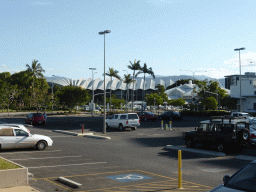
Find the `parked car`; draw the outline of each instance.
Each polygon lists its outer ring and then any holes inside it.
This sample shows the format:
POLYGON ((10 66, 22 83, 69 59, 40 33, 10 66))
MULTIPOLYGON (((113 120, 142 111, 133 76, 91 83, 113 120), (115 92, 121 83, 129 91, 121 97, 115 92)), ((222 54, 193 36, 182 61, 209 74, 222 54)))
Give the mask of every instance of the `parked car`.
POLYGON ((236 117, 244 117, 250 121, 254 119, 253 118, 249 113, 241 112, 235 112, 231 113, 231 116, 236 117))
POLYGON ((28 115, 27 115, 25 119, 24 120, 24 124, 30 124, 32 125, 37 124, 41 124, 45 125, 45 121, 44 116, 42 113, 32 113, 28 115))
POLYGON ((5 149, 22 148, 36 148, 39 150, 43 150, 47 147, 48 147, 52 146, 53 142, 51 138, 43 135, 33 134, 31 134, 29 130, 22 125, 5 125, 1 124, 0 127, 0 145, 1 149, 5 149))
POLYGON ((256 181, 255 183, 256 177, 256 160, 254 160, 247 165, 243 167, 230 177, 229 175, 225 175, 223 178, 223 183, 212 190, 209 192, 246 192, 255 192, 256 190, 256 181))
POLYGON ((163 120, 182 120, 182 117, 180 113, 179 112, 171 111, 167 111, 161 115, 158 116, 158 119, 163 120))
POLYGON ((183 138, 186 142, 187 147, 194 147, 198 143, 205 145, 216 145, 218 151, 223 152, 228 152, 228 150, 241 150, 243 145, 248 145, 250 141, 249 122, 248 120, 240 117, 234 117, 228 116, 230 117, 213 117, 209 120, 201 121, 198 128, 193 131, 183 132, 183 138))
POLYGON ((155 121, 157 118, 156 114, 155 114, 151 112, 142 112, 138 113, 140 120, 146 121, 150 120, 155 121))
POLYGON ((137 113, 124 113, 122 114, 115 114, 106 119, 106 128, 109 129, 110 127, 113 128, 118 128, 120 131, 124 131, 126 127, 127 128, 131 128, 132 130, 136 130, 139 125, 140 127, 140 123, 139 116, 138 117, 137 113))

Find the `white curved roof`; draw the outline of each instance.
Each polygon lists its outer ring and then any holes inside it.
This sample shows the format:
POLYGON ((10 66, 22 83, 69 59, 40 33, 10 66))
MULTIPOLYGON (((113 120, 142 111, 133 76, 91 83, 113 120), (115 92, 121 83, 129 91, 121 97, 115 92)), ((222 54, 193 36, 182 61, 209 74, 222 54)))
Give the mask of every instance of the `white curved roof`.
MULTIPOLYGON (((104 80, 100 79, 101 78, 94 79, 94 83, 93 83, 91 78, 83 79, 84 78, 78 79, 69 79, 64 77, 54 76, 52 77, 45 77, 47 82, 61 85, 62 86, 67 86, 71 84, 72 85, 81 87, 85 89, 92 90, 92 84, 94 84, 94 90, 104 90, 104 80)), ((166 88, 174 83, 173 82, 170 78, 164 77, 164 79, 160 78, 152 79, 154 78, 146 78, 145 81, 145 90, 155 90, 155 86, 159 84, 163 85, 166 88)), ((110 89, 111 86, 111 90, 126 90, 126 83, 125 83, 121 80, 120 80, 113 78, 111 83, 110 78, 106 78, 106 89, 110 89)), ((144 80, 143 78, 137 78, 135 84, 135 90, 139 90, 139 89, 143 90, 144 80)), ((131 82, 127 88, 132 90, 133 86, 133 82, 132 84, 131 82)))

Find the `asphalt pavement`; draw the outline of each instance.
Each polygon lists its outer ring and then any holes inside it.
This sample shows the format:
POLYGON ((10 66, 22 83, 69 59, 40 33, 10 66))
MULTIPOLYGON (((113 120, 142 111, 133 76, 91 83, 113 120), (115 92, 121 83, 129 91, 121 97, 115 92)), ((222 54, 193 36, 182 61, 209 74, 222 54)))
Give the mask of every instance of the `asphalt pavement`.
MULTIPOLYGON (((49 136, 53 139, 53 147, 49 147, 44 151, 39 151, 31 149, 10 150, 1 152, 1 156, 18 163, 28 168, 33 175, 29 182, 31 186, 40 191, 150 191, 169 190, 178 191, 178 172, 177 149, 164 149, 165 146, 170 145, 178 147, 185 147, 185 143, 182 138, 182 132, 193 129, 197 125, 200 120, 188 120, 180 122, 173 122, 174 130, 162 130, 160 121, 150 122, 141 122, 141 126, 135 131, 128 129, 122 132, 115 129, 110 129, 106 135, 112 139, 102 139, 70 135, 57 132, 53 132, 53 130, 61 130, 78 133, 81 132, 81 125, 84 124, 85 128, 84 132, 93 133, 96 135, 102 135, 103 118, 99 116, 97 117, 83 116, 48 116, 48 122, 46 126, 37 125, 28 127, 32 133, 41 134, 49 136), (65 183, 59 181, 60 176, 82 185, 77 188, 71 187, 65 183)), ((249 160, 238 159, 237 156, 245 155, 249 153, 253 154, 256 149, 244 149, 242 153, 238 154, 230 154, 223 157, 219 156, 215 156, 210 153, 200 153, 182 150, 182 155, 183 189, 186 191, 207 191, 222 183, 222 177, 227 174, 230 175, 241 167, 249 162, 249 160)), ((16 116, 14 117, 5 117, 1 120, 7 120, 15 123, 19 123, 23 122, 23 117, 16 116)), ((213 149, 200 148, 198 149, 209 152, 217 152, 213 149)))

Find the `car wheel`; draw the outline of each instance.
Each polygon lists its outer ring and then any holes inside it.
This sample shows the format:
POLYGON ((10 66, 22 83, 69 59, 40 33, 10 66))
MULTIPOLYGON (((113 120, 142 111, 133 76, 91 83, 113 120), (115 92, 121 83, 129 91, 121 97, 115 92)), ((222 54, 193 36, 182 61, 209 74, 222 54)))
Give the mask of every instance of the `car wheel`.
POLYGON ((120 131, 124 131, 124 128, 122 124, 119 124, 119 129, 120 131))
POLYGON ((37 149, 41 151, 45 149, 46 147, 46 142, 44 141, 39 141, 37 144, 37 149))
POLYGON ((144 121, 147 121, 147 118, 144 118, 144 121))
POLYGON ((247 141, 249 138, 249 131, 247 130, 243 130, 242 136, 243 140, 247 141))
POLYGON ((218 142, 217 149, 219 152, 224 152, 225 150, 225 146, 221 141, 219 144, 218 142))
POLYGON ((186 140, 186 146, 190 148, 194 147, 194 145, 195 147, 194 142, 192 138, 190 138, 186 140))
POLYGON ((136 130, 138 128, 136 127, 132 127, 132 130, 136 130))
POLYGON ((109 130, 109 127, 107 122, 106 125, 106 129, 109 130))

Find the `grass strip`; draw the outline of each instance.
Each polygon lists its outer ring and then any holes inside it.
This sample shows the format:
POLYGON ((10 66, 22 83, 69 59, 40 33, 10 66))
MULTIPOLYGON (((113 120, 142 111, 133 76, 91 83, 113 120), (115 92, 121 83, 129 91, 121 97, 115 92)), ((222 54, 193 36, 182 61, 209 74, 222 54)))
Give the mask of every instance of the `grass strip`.
POLYGON ((16 165, 9 162, 5 160, 0 158, 0 170, 10 169, 14 169, 21 168, 16 165))

